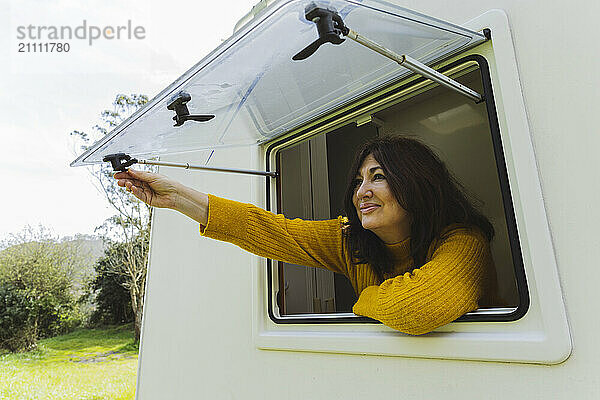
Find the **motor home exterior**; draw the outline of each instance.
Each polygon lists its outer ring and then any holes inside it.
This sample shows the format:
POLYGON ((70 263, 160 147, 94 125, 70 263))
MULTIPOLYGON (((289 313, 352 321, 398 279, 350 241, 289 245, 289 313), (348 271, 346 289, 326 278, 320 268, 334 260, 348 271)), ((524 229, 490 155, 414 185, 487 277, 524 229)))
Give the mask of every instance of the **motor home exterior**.
POLYGON ((600 398, 600 346, 596 345, 599 326, 593 307, 599 303, 598 235, 600 191, 592 160, 600 143, 596 120, 600 63, 594 29, 600 9, 598 2, 557 3, 507 0, 452 2, 432 1, 393 3, 375 0, 339 0, 317 3, 338 12, 349 27, 398 53, 408 55, 483 95, 484 101, 477 102, 410 71, 352 41, 322 45, 310 59, 292 62, 291 57, 318 36, 313 22, 303 19, 308 0, 262 1, 238 23, 232 36, 76 161, 72 165, 98 164, 105 155, 118 152, 164 161, 279 173, 276 177, 163 168, 159 171, 191 187, 294 217, 325 219, 341 215, 340 193, 352 152, 367 138, 384 134, 414 135, 431 145, 469 191, 481 200, 481 208, 494 224, 497 234, 492 246, 503 303, 475 311, 429 334, 412 337, 350 312, 355 297, 342 276, 254 256, 232 245, 201 237, 198 224, 171 210, 157 209, 153 215, 151 241, 136 397, 140 399, 331 399, 390 398, 415 399, 600 398), (215 114, 210 122, 187 121, 175 128, 166 104, 181 89, 191 94, 190 112, 215 114))

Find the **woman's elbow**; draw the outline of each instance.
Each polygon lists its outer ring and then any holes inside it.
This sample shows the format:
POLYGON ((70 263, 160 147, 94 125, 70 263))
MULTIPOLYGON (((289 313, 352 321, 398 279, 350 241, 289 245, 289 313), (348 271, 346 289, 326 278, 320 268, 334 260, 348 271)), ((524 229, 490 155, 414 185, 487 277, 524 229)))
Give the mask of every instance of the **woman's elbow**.
POLYGON ((460 307, 454 307, 450 308, 442 307, 404 307, 394 312, 381 312, 379 320, 387 326, 407 334, 417 336, 429 333, 440 327, 448 324, 468 312, 477 308, 477 304, 465 304, 460 307))

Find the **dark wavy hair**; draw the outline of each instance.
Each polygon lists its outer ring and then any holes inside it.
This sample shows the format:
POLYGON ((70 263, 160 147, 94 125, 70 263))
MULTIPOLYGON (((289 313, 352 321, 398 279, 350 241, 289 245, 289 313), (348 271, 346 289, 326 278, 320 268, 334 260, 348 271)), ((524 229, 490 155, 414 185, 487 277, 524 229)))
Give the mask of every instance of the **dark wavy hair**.
POLYGON ((355 193, 355 178, 366 157, 372 154, 384 171, 388 185, 401 207, 405 209, 411 218, 410 227, 410 253, 416 267, 425 264, 429 246, 435 238, 439 238, 444 228, 453 223, 458 223, 478 227, 491 242, 494 235, 494 228, 487 218, 474 207, 465 192, 464 188, 449 171, 446 166, 432 150, 417 139, 398 136, 385 136, 372 139, 364 144, 357 153, 348 178, 348 184, 344 201, 345 212, 348 218, 348 222, 344 230, 346 243, 355 264, 368 263, 380 279, 384 281, 384 273, 392 271, 393 265, 391 257, 382 240, 372 232, 363 228, 352 200, 355 193))

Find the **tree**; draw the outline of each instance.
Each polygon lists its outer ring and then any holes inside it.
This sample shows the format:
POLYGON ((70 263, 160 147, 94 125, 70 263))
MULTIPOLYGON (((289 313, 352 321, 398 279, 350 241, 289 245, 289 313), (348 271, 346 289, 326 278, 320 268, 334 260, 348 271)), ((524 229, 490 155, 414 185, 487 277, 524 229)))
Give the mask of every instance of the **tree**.
POLYGON ((117 275, 111 272, 109 259, 115 252, 113 246, 106 248, 104 256, 95 265, 96 275, 94 279, 90 282, 89 293, 94 299, 95 305, 95 309, 91 316, 90 321, 91 325, 113 325, 134 322, 129 292, 124 286, 126 278, 121 275, 117 275))
MULTIPOLYGON (((98 189, 105 197, 117 214, 106 220, 101 227, 97 228, 106 242, 109 249, 105 256, 104 272, 122 277, 118 280, 129 293, 131 306, 134 317, 134 325, 136 342, 140 338, 149 244, 150 223, 152 215, 152 208, 117 186, 113 176, 113 172, 108 165, 89 167, 90 174, 98 189)), ((86 132, 74 131, 70 134, 81 141, 81 149, 87 150, 93 141, 105 135, 137 109, 147 103, 148 99, 145 95, 134 94, 130 96, 119 94, 114 101, 112 110, 106 110, 101 113, 102 124, 94 126, 94 136, 89 136, 86 132)), ((145 167, 144 170, 153 170, 153 167, 145 167)))
POLYGON ((76 292, 73 285, 78 279, 78 274, 84 270, 84 264, 90 260, 77 241, 60 240, 40 225, 37 229, 29 227, 19 233, 10 235, 3 245, 4 250, 0 251, 0 284, 4 298, 0 299, 4 306, 0 308, 1 332, 1 346, 13 351, 33 347, 38 339, 66 332, 80 323, 82 318, 76 303, 76 292))

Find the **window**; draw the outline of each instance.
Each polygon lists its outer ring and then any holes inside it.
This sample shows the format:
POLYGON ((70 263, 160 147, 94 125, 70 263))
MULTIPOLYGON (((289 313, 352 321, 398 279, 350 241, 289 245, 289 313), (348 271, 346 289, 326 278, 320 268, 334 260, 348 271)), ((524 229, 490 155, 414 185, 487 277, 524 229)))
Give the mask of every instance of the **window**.
MULTIPOLYGON (((287 218, 328 219, 343 215, 343 199, 348 171, 357 148, 370 137, 385 134, 415 135, 432 147, 467 190, 481 201, 480 208, 493 224, 496 234, 491 246, 496 267, 501 302, 492 308, 478 310, 461 317, 459 321, 504 321, 518 319, 526 313, 529 301, 511 195, 493 100, 478 104, 447 89, 439 87, 425 89, 419 86, 422 80, 417 79, 361 106, 367 110, 367 118, 357 119, 313 135, 304 136, 304 132, 286 139, 276 153, 277 169, 281 175, 277 189, 277 212, 285 214, 287 218), (381 104, 370 109, 369 104, 381 104)), ((351 314, 352 306, 356 300, 356 295, 345 277, 329 271, 272 261, 270 287, 276 300, 271 306, 271 315, 274 321, 281 323, 347 322, 374 321, 351 314)), ((493 97, 487 63, 482 56, 469 56, 446 66, 444 70, 451 71, 455 79, 489 98, 493 97)))

